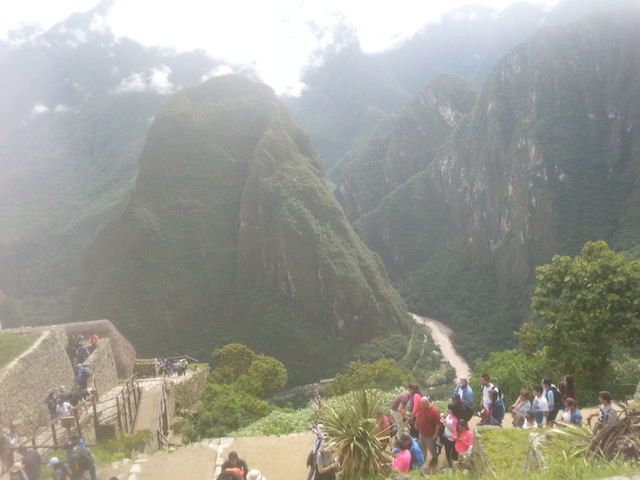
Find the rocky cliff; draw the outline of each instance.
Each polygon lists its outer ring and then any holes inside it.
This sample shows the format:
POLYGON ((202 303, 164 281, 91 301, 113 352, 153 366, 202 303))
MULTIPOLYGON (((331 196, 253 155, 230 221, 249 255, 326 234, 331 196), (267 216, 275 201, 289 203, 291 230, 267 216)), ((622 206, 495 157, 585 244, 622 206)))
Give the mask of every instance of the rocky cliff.
POLYGON ((351 356, 353 347, 380 335, 407 330, 405 305, 390 284, 380 260, 362 244, 327 187, 321 162, 307 140, 269 88, 236 76, 224 76, 175 95, 165 105, 152 126, 140 160, 136 186, 130 202, 121 217, 102 231, 90 248, 84 264, 83 279, 75 300, 74 319, 108 318, 131 339, 139 352, 147 356, 188 354, 206 359, 214 349, 228 342, 240 342, 283 360, 294 382, 333 374, 351 356))

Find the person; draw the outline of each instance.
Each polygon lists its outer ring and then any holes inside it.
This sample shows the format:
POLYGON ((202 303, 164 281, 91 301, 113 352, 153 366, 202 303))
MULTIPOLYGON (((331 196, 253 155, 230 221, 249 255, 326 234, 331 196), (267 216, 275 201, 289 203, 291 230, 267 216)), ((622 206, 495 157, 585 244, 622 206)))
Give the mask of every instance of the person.
POLYGON ((46 404, 49 411, 51 420, 55 420, 55 419, 57 415, 57 402, 55 396, 55 391, 53 390, 52 389, 44 400, 45 405, 46 404))
POLYGON ((574 380, 573 376, 569 375, 564 375, 561 379, 559 389, 561 393, 563 402, 568 398, 571 398, 577 401, 577 394, 574 380))
POLYGON ((316 472, 313 480, 336 480, 336 472, 340 467, 340 463, 335 459, 333 450, 326 444, 324 444, 317 453, 316 460, 316 472))
POLYGON ((247 475, 246 480, 268 480, 263 476, 260 471, 256 469, 252 469, 247 475))
POLYGON ((170 377, 172 377, 173 368, 174 364, 172 359, 168 358, 165 363, 164 368, 164 375, 170 377))
POLYGON ((524 418, 524 423, 522 427, 524 429, 532 429, 537 428, 540 426, 536 423, 535 419, 535 415, 533 411, 534 410, 529 410, 525 413, 524 418))
POLYGON ((566 423, 570 423, 579 427, 582 427, 582 415, 577 406, 576 401, 572 398, 567 398, 564 403, 565 405, 565 409, 562 415, 562 421, 566 423))
POLYGON ((499 393, 496 389, 489 391, 491 402, 489 409, 490 414, 489 419, 489 425, 502 426, 502 422, 504 418, 505 412, 504 404, 503 399, 499 397, 499 393))
POLYGON ((548 416, 549 412, 549 408, 548 403, 546 399, 543 394, 544 389, 541 385, 537 385, 533 387, 534 393, 535 391, 535 396, 532 402, 532 409, 534 413, 536 423, 539 427, 543 426, 543 422, 548 416))
POLYGON ((468 383, 468 379, 464 377, 459 379, 459 382, 454 389, 453 395, 457 395, 461 398, 461 402, 469 407, 473 410, 475 405, 474 395, 472 389, 468 383))
POLYGON ((510 410, 513 418, 512 425, 514 427, 522 427, 524 423, 524 417, 526 412, 532 409, 530 398, 530 391, 526 389, 522 389, 519 391, 519 395, 515 402, 510 406, 510 410))
POLYGON ((0 475, 8 472, 13 464, 9 460, 7 453, 10 449, 9 448, 9 442, 7 437, 8 431, 0 428, 0 475))
POLYGON ((390 441, 391 427, 389 419, 384 413, 382 409, 381 409, 376 412, 376 426, 374 429, 374 433, 378 438, 381 444, 386 448, 389 444, 390 441))
POLYGON ((245 478, 249 470, 247 464, 244 460, 239 458, 236 451, 231 451, 228 455, 228 459, 222 464, 221 469, 226 470, 239 469, 243 479, 245 478))
POLYGON ((14 464, 14 450, 17 446, 18 440, 17 427, 15 422, 11 421, 9 424, 9 428, 4 434, 3 461, 6 466, 5 471, 9 470, 14 464))
POLYGON ((88 385, 88 381, 90 376, 89 370, 82 364, 77 364, 77 372, 76 376, 77 386, 82 389, 87 389, 88 385))
POLYGON ((98 480, 94 459, 88 450, 72 442, 67 442, 64 446, 67 456, 68 465, 72 473, 72 480, 80 480, 84 478, 84 472, 88 471, 92 480, 98 480))
POLYGON ((71 471, 66 463, 61 462, 59 458, 54 456, 48 462, 47 466, 53 469, 52 475, 54 479, 71 480, 72 475, 71 471))
POLYGON ((491 401, 489 394, 490 391, 495 389, 494 383, 493 385, 490 380, 490 375, 485 373, 481 377, 482 393, 482 397, 480 403, 480 409, 489 409, 491 401))
POLYGON ((76 363, 80 364, 84 363, 89 356, 90 354, 89 350, 86 346, 82 345, 77 348, 76 353, 76 363))
POLYGON ((24 470, 21 462, 15 462, 9 471, 10 476, 9 479, 12 480, 29 480, 24 470))
POLYGON ((472 418, 474 413, 472 408, 467 405, 468 404, 463 403, 459 394, 452 394, 451 397, 451 401, 454 405, 454 413, 458 419, 465 419, 468 421, 472 418))
POLYGON ((397 471, 405 473, 409 472, 411 464, 411 453, 409 449, 407 449, 406 444, 402 441, 402 437, 406 434, 402 434, 400 439, 396 439, 396 448, 393 449, 394 458, 392 462, 392 468, 397 471))
POLYGON ((67 401, 60 399, 59 401, 58 399, 57 413, 58 417, 67 417, 73 415, 73 406, 67 401))
POLYGON ((597 416, 597 421, 593 429, 594 434, 598 432, 601 429, 613 423, 617 418, 617 412, 611 405, 613 398, 610 392, 606 391, 601 391, 598 395, 598 400, 601 405, 597 413, 593 413, 587 417, 587 424, 591 427, 591 419, 597 416))
POLYGON ((448 413, 442 420, 439 429, 441 433, 440 438, 445 449, 446 459, 449 467, 451 467, 453 461, 459 459, 454 447, 453 434, 455 431, 457 426, 458 420, 454 413, 454 405, 450 403, 448 406, 448 413))
POLYGON ((396 396, 390 407, 390 413, 397 427, 396 439, 399 439, 401 434, 404 433, 404 422, 407 417, 406 407, 410 399, 415 392, 419 391, 417 385, 411 384, 408 387, 408 391, 404 391, 396 396))
POLYGON ((465 419, 460 419, 457 424, 453 439, 455 443, 455 450, 458 454, 470 452, 473 442, 473 432, 469 428, 468 423, 465 419))
POLYGON ((547 378, 545 378, 540 382, 544 389, 544 395, 547 401, 549 410, 547 418, 547 425, 552 426, 556 419, 557 415, 563 406, 562 396, 558 388, 547 378))
POLYGON ((155 376, 158 377, 162 369, 162 365, 160 361, 156 358, 154 360, 155 376))
MULTIPOLYGON (((309 428, 315 433, 316 437, 314 441, 314 446, 308 455, 307 460, 307 467, 310 469, 306 480, 312 480, 313 476, 315 475, 317 454, 322 447, 327 436, 323 430, 325 426, 320 423, 316 425, 309 425, 309 428)), ((388 433, 387 435, 387 442, 388 440, 388 433)))
POLYGON ((405 449, 409 450, 411 455, 410 470, 418 470, 422 474, 424 473, 423 468, 424 463, 425 459, 424 455, 417 441, 411 435, 407 434, 403 434, 400 441, 405 445, 405 449))
POLYGON ((217 478, 216 480, 242 480, 242 478, 236 473, 230 470, 223 470, 217 478))
POLYGON ((29 449, 25 446, 20 446, 17 451, 22 457, 21 461, 25 472, 29 480, 39 480, 41 476, 41 457, 36 449, 29 449))
POLYGON ((95 334, 94 334, 89 337, 90 346, 88 348, 89 352, 92 353, 97 349, 99 341, 99 336, 95 334))
POLYGON ((431 453, 431 459, 428 466, 433 466, 437 465, 438 453, 437 454, 436 441, 438 428, 441 419, 437 407, 430 401, 429 397, 422 397, 420 400, 416 420, 419 435, 418 440, 419 445, 422 450, 425 460, 427 459, 427 452, 431 453))
POLYGON ((422 397, 422 394, 418 386, 414 384, 415 389, 412 393, 409 401, 407 405, 408 409, 409 425, 409 434, 414 438, 418 438, 418 433, 417 428, 415 422, 417 411, 419 407, 419 402, 422 397))

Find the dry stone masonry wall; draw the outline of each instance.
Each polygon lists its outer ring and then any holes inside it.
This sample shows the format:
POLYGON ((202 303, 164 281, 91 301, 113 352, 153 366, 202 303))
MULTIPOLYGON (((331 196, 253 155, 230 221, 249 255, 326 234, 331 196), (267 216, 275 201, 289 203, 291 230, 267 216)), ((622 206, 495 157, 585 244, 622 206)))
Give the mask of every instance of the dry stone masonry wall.
POLYGON ((29 435, 35 432, 39 426, 47 423, 50 419, 48 410, 44 400, 50 390, 55 389, 63 385, 69 389, 75 385, 74 371, 66 350, 68 342, 66 333, 61 329, 53 328, 49 330, 23 329, 11 330, 11 333, 39 336, 37 340, 32 347, 0 371, 0 420, 2 427, 6 427, 8 423, 15 420, 19 421, 19 428, 18 432, 20 436, 29 435))

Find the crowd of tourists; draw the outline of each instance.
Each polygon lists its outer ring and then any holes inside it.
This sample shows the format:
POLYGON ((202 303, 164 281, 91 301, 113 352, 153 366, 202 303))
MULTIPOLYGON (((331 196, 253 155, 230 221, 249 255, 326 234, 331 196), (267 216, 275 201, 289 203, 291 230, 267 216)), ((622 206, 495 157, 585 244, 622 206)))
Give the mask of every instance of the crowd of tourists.
MULTIPOLYGON (((418 470, 423 474, 426 468, 437 466, 439 456, 443 449, 446 459, 443 468, 452 468, 455 462, 464 463, 473 449, 473 432, 469 426, 471 418, 478 417, 477 425, 502 427, 506 411, 503 394, 498 386, 492 383, 490 375, 484 373, 481 377, 481 395, 476 404, 473 390, 466 378, 460 378, 451 395, 446 412, 440 412, 429 395, 423 394, 417 385, 409 385, 407 389, 396 396, 390 406, 390 419, 381 411, 378 416, 378 432, 388 431, 395 442, 392 467, 399 472, 418 470)), ((514 428, 531 429, 571 424, 580 428, 583 424, 583 418, 576 401, 576 390, 573 377, 565 374, 558 387, 547 377, 530 390, 521 389, 518 397, 509 407, 514 428)), ((600 391, 598 397, 600 409, 585 419, 589 426, 595 418, 594 432, 615 421, 618 412, 612 407, 613 397, 608 391, 600 391)))

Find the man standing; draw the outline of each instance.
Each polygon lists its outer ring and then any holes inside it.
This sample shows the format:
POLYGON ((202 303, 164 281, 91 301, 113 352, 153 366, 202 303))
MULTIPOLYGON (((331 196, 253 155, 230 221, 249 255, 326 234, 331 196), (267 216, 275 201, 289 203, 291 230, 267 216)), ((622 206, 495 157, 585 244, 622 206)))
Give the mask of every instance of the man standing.
POLYGON ((438 456, 436 447, 437 429, 441 422, 440 415, 434 404, 426 397, 422 397, 420 400, 416 418, 416 423, 419 434, 419 438, 418 443, 424 455, 425 462, 427 459, 427 452, 431 453, 431 459, 428 466, 437 465, 437 458, 438 456))
POLYGON ((454 388, 453 395, 459 395, 460 399, 462 403, 473 409, 475 405, 474 395, 472 390, 468 383, 468 378, 460 378, 458 385, 454 388))
POLYGON ((543 419, 548 417, 549 412, 549 408, 548 403, 546 399, 543 394, 544 389, 541 385, 537 385, 533 387, 535 394, 535 396, 532 402, 532 409, 534 413, 535 421, 538 426, 539 427, 543 426, 543 419))
POLYGON ((18 447, 18 451, 22 456, 22 462, 23 468, 29 480, 39 480, 41 475, 41 457, 38 452, 34 449, 29 449, 24 446, 18 447))
POLYGON ((404 421, 407 417, 406 407, 413 395, 419 391, 419 389, 416 385, 410 384, 408 387, 408 391, 405 391, 396 396, 390 407, 390 414, 396 424, 397 430, 396 437, 399 441, 401 435, 404 433, 404 421))
POLYGON ((543 393, 548 404, 549 412, 547 419, 547 424, 551 425, 554 423, 558 413, 563 406, 562 396, 560 392, 555 385, 553 385, 550 379, 545 378, 540 382, 543 387, 544 391, 543 393))
POLYGON ((482 393, 482 397, 480 405, 480 409, 489 409, 491 404, 491 400, 489 392, 496 387, 491 383, 490 379, 490 375, 485 373, 481 377, 482 393))

